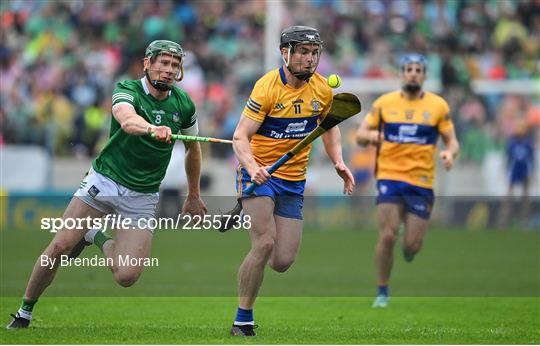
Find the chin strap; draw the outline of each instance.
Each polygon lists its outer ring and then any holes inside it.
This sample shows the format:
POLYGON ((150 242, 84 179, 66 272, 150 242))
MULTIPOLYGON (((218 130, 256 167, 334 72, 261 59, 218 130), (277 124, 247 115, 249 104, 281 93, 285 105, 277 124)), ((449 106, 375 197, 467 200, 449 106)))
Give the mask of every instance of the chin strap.
POLYGON ((289 66, 288 65, 286 66, 290 73, 300 80, 304 80, 305 81, 309 80, 313 74, 314 73, 304 72, 293 72, 289 66))
POLYGON ((160 91, 168 91, 172 89, 172 85, 162 82, 158 80, 152 80, 149 75, 147 70, 145 68, 145 74, 146 78, 150 81, 151 85, 156 89, 160 91))

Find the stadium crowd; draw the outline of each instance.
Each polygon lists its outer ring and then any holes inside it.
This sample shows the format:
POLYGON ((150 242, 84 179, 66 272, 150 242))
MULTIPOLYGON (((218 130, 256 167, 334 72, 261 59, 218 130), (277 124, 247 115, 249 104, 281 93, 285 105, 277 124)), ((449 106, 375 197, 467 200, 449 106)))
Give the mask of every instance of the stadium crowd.
MULTIPOLYGON (((0 4, 1 28, 0 59, 0 119, 2 123, 0 144, 41 144, 54 156, 95 156, 107 138, 111 104, 110 96, 116 80, 141 78, 143 49, 154 39, 169 39, 181 43, 187 54, 185 61, 186 75, 181 87, 190 93, 197 106, 202 134, 227 138, 231 136, 252 85, 264 72, 262 46, 267 3, 258 0, 224 1, 44 1, 10 0, 0 4)), ((500 148, 522 123, 537 129, 540 123, 538 100, 519 95, 474 95, 470 84, 473 79, 538 79, 540 75, 540 0, 519 1, 401 0, 338 1, 310 0, 283 3, 282 27, 294 24, 313 25, 321 30, 325 46, 318 72, 323 74, 338 73, 342 76, 373 78, 397 78, 396 61, 399 54, 408 51, 424 53, 429 59, 429 78, 441 80, 444 95, 451 105, 465 162, 481 163, 488 150, 500 148)), ((217 146, 211 150, 214 157, 231 157, 231 148, 217 146)), ((379 95, 365 95, 369 100, 379 95)))

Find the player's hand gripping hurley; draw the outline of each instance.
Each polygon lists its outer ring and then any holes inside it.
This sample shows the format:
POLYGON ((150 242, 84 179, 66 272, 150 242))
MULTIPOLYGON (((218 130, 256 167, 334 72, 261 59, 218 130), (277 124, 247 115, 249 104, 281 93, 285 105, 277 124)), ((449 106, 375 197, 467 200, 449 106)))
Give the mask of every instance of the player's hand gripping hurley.
MULTIPOLYGON (((328 130, 345 120, 357 114, 361 111, 361 104, 357 96, 350 93, 341 93, 334 95, 331 108, 328 114, 316 129, 298 143, 288 152, 284 155, 268 169, 268 173, 272 174, 290 159, 301 151, 321 135, 328 130)), ((239 199, 236 205, 232 210, 225 214, 230 216, 239 215, 242 209, 241 200, 239 199)), ((224 232, 232 228, 233 224, 232 217, 229 217, 227 222, 223 222, 219 231, 224 232)), ((253 183, 243 193, 250 195, 258 185, 253 183)))

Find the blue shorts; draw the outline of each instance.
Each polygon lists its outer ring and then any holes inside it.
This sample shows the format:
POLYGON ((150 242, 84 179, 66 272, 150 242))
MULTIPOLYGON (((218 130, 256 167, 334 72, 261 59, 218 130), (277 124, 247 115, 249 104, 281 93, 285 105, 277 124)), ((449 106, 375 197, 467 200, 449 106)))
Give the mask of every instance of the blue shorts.
POLYGON ((424 219, 429 219, 434 201, 435 197, 432 189, 424 188, 400 181, 388 180, 378 180, 377 185, 378 195, 376 203, 394 203, 404 205, 406 212, 414 214, 424 219))
POLYGON ((529 177, 529 170, 527 166, 525 165, 516 165, 514 166, 513 166, 510 172, 510 185, 523 184, 529 177))
POLYGON ((242 198, 258 196, 267 196, 273 199, 274 203, 275 203, 274 214, 282 217, 303 220, 302 212, 304 200, 303 193, 304 195, 305 181, 291 181, 282 179, 275 177, 271 177, 266 183, 255 188, 253 194, 247 195, 243 192, 251 183, 251 179, 247 171, 243 168, 237 173, 236 186, 237 192, 239 189, 239 184, 241 181, 242 198))

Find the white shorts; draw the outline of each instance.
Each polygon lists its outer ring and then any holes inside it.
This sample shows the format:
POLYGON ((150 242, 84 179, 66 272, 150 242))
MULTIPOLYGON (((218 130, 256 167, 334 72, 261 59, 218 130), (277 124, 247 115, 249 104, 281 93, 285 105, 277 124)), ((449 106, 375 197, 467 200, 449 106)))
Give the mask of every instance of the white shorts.
MULTIPOLYGON (((128 188, 95 171, 91 168, 88 173, 82 181, 79 188, 73 195, 88 205, 106 214, 114 214, 123 219, 129 219, 131 226, 146 225, 148 223, 137 221, 141 219, 147 220, 155 218, 157 205, 159 200, 159 193, 142 193, 131 190, 128 188)), ((154 229, 146 228, 153 232, 154 229)))

